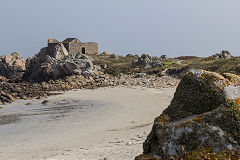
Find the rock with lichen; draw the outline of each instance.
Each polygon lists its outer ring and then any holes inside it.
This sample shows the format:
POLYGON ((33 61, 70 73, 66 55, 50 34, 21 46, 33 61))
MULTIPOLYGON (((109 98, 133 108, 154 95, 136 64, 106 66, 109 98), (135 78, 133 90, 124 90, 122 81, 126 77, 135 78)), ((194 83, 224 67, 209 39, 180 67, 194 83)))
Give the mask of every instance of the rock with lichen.
POLYGON ((216 153, 227 150, 230 151, 236 151, 240 149, 240 110, 239 106, 240 102, 240 77, 232 74, 224 74, 222 75, 217 73, 200 70, 192 70, 185 75, 178 86, 173 99, 169 107, 163 111, 162 115, 156 118, 152 130, 143 145, 144 153, 145 155, 152 156, 159 158, 180 157, 184 157, 188 153, 193 152, 200 148, 208 148, 210 152, 216 153))

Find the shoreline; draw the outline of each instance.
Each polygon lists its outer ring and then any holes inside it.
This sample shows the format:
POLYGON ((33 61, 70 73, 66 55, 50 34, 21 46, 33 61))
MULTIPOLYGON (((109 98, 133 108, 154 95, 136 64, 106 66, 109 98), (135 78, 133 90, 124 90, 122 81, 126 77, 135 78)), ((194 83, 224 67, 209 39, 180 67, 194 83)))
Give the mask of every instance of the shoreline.
POLYGON ((178 78, 170 76, 164 76, 160 77, 152 76, 148 75, 148 76, 137 77, 134 75, 122 75, 118 77, 107 75, 109 74, 100 75, 93 77, 89 78, 85 78, 80 75, 70 76, 55 81, 51 80, 47 82, 29 82, 25 81, 21 82, 0 81, 0 104, 2 103, 0 109, 4 107, 4 104, 9 104, 17 100, 23 99, 26 100, 39 99, 43 99, 60 93, 64 93, 64 91, 68 91, 76 89, 95 89, 105 87, 123 87, 121 86, 132 88, 136 87, 159 88, 171 88, 177 86, 180 80, 178 78))

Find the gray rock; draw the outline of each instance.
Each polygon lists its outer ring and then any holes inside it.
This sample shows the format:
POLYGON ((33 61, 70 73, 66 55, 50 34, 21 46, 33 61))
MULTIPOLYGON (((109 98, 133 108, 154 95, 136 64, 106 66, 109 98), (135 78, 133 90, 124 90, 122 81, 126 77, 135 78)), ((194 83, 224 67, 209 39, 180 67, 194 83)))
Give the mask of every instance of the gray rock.
POLYGON ((95 65, 94 68, 99 71, 103 70, 102 69, 102 67, 98 65, 95 65))
POLYGON ((176 91, 169 107, 163 111, 161 115, 155 119, 153 127, 151 132, 148 136, 143 146, 144 154, 151 156, 154 155, 161 158, 180 157, 184 156, 185 152, 191 152, 196 151, 199 147, 208 148, 214 153, 227 150, 236 151, 240 150, 240 120, 239 115, 240 111, 239 107, 240 91, 239 93, 240 80, 239 76, 231 74, 225 74, 221 75, 217 73, 200 70, 191 70, 187 75, 183 77, 176 91))
MULTIPOLYGON (((79 75, 83 74, 83 71, 87 71, 90 72, 88 75, 93 72, 95 72, 94 66, 92 61, 91 58, 83 54, 84 55, 78 54, 68 54, 65 48, 61 43, 54 48, 56 49, 53 56, 47 53, 47 49, 45 48, 41 49, 41 51, 31 59, 29 61, 27 67, 27 71, 24 76, 24 78, 37 81, 47 81, 51 79, 55 80, 61 78, 72 75, 79 75)), ((87 75, 86 72, 85 75, 87 75)))
POLYGON ((228 59, 232 57, 233 57, 230 53, 230 52, 224 50, 220 53, 214 54, 213 57, 216 58, 224 59, 228 59))
POLYGON ((138 66, 144 67, 145 69, 159 67, 163 66, 162 62, 158 59, 154 58, 154 60, 150 55, 146 54, 142 54, 141 57, 139 57, 137 61, 133 61, 132 64, 134 64, 138 66))
POLYGON ((160 59, 164 60, 168 59, 167 55, 162 55, 161 54, 160 59))
POLYGON ((9 78, 16 78, 21 77, 26 68, 25 62, 26 63, 24 58, 19 54, 15 52, 8 55, 2 56, 0 56, 0 75, 9 78))
POLYGON ((86 70, 82 72, 82 74, 83 76, 88 78, 94 76, 95 74, 93 70, 86 70))
POLYGON ((162 67, 163 65, 163 64, 160 60, 156 60, 151 63, 151 67, 155 68, 156 67, 162 67))
POLYGON ((58 59, 56 60, 61 59, 62 59, 66 56, 68 56, 68 52, 62 43, 57 44, 54 48, 54 53, 53 58, 58 59))
POLYGON ((147 74, 145 73, 136 73, 135 78, 145 77, 147 74))
POLYGON ((112 54, 111 53, 110 58, 114 59, 118 59, 118 55, 116 54, 112 54))

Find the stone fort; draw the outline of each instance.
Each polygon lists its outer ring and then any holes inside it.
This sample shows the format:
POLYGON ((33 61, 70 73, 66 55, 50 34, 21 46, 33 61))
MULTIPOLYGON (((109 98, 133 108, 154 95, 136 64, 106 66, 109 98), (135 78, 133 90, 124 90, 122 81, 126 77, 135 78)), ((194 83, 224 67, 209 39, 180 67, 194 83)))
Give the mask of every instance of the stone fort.
POLYGON ((58 40, 54 39, 48 39, 48 53, 53 55, 55 46, 61 43, 63 44, 66 49, 69 53, 70 54, 98 54, 98 43, 92 42, 82 42, 76 38, 68 38, 63 41, 64 42, 59 42, 58 40))

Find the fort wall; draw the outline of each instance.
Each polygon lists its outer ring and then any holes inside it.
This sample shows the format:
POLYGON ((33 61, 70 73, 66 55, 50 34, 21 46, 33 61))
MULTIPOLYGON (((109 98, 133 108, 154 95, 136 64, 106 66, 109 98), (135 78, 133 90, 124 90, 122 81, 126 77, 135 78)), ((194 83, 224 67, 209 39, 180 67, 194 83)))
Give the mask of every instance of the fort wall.
POLYGON ((98 43, 91 42, 87 42, 86 44, 85 42, 86 50, 86 54, 98 54, 98 43))
POLYGON ((70 54, 79 54, 77 53, 84 54, 98 54, 98 43, 92 42, 81 42, 77 39, 75 39, 70 42, 58 42, 58 41, 54 39, 49 39, 53 41, 49 41, 48 46, 48 51, 49 55, 53 55, 54 53, 54 48, 57 44, 62 43, 69 53, 70 54), (59 43, 56 43, 57 42, 59 43))

